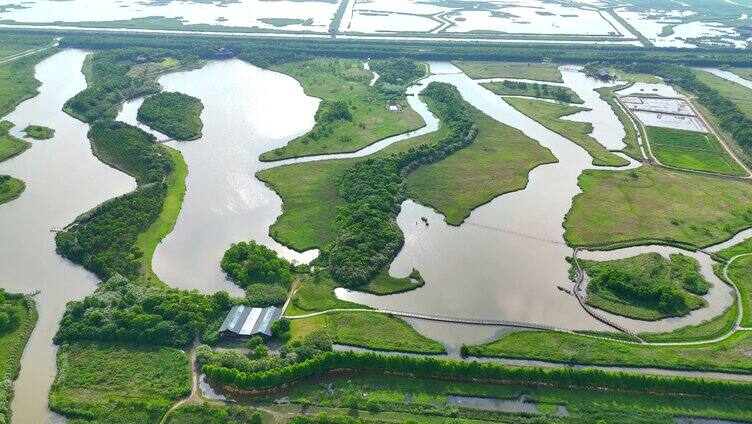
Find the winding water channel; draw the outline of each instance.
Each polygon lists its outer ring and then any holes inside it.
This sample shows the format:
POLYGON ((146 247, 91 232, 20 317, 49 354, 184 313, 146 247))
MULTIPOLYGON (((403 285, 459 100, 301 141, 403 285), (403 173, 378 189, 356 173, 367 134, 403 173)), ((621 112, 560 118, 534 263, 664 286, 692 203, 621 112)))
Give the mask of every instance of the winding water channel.
POLYGON ((20 375, 15 384, 15 396, 12 403, 13 421, 20 423, 41 423, 61 419, 47 410, 48 390, 55 375, 55 349, 52 340, 67 302, 83 298, 94 290, 97 280, 94 275, 58 256, 55 251, 53 227, 62 227, 73 221, 79 214, 111 198, 135 189, 134 179, 105 165, 92 155, 87 133, 88 126, 62 112, 64 102, 87 86, 80 70, 87 52, 67 49, 43 61, 36 68, 36 78, 42 83, 39 95, 22 103, 16 110, 4 118, 17 125, 12 132, 20 137, 20 130, 30 123, 46 126, 57 130, 53 139, 32 142, 33 146, 21 155, 0 164, 0 174, 10 174, 25 181, 28 186, 20 198, 0 206, 0 282, 7 291, 28 293, 41 290, 35 298, 40 317, 23 355, 20 375))
MULTIPOLYGON (((576 178, 586 169, 594 169, 591 157, 583 149, 522 114, 448 63, 429 63, 434 74, 407 90, 415 95, 432 80, 454 84, 466 100, 496 120, 521 130, 554 153, 559 162, 534 168, 527 188, 502 196, 474 210, 463 226, 448 226, 441 215, 408 199, 396 221, 405 234, 405 245, 389 270, 396 276, 406 276, 413 267, 419 269, 428 283, 420 290, 383 297, 337 289, 338 297, 376 307, 451 316, 520 321, 581 330, 606 330, 610 329, 588 315, 574 298, 556 287, 572 288, 565 259, 573 251, 563 242, 563 219, 579 189, 576 178), (425 216, 431 225, 420 222, 425 216)), ((411 106, 425 119, 426 126, 410 133, 385 139, 355 153, 263 163, 257 159, 261 153, 279 147, 312 128, 319 99, 308 97, 295 79, 236 60, 211 62, 201 69, 167 74, 158 79, 166 91, 179 91, 202 99, 203 138, 188 142, 167 142, 182 152, 188 165, 187 193, 174 231, 158 246, 154 256, 153 270, 171 286, 208 292, 226 290, 238 295, 243 293, 220 272, 219 261, 230 243, 252 239, 269 246, 286 258, 305 263, 317 256, 318 251, 295 252, 272 240, 267 231, 283 210, 280 197, 254 177, 258 170, 288 163, 365 156, 400 140, 437 130, 438 122, 417 95, 407 96, 411 106)), ((25 180, 28 186, 21 198, 0 207, 0 259, 0 280, 8 291, 42 291, 37 300, 41 317, 24 355, 13 406, 16 422, 50 422, 59 418, 46 409, 47 392, 55 373, 55 349, 51 341, 67 301, 82 298, 94 290, 95 276, 55 255, 52 227, 62 227, 83 212, 108 199, 134 189, 133 179, 100 163, 92 154, 86 136, 87 126, 61 112, 63 103, 86 86, 80 71, 86 52, 68 49, 37 65, 41 95, 23 103, 6 118, 18 125, 14 132, 32 122, 56 129, 55 139, 35 142, 31 150, 0 165, 0 171, 25 180)), ((564 83, 584 99, 587 110, 567 118, 594 124, 593 136, 610 149, 623 148, 623 131, 611 109, 594 90, 608 85, 574 71, 563 71, 564 83)), ((707 297, 710 305, 685 317, 649 323, 614 317, 635 331, 666 331, 713 317, 731 304, 730 289, 713 276, 708 256, 695 252, 704 274, 715 285, 707 297)), ((461 343, 476 343, 502 334, 506 329, 408 320, 419 331, 448 345, 451 355, 461 343)), ((608 259, 653 251, 672 253, 673 249, 649 246, 609 252, 583 252, 585 258, 608 259)), ((142 98, 124 104, 118 119, 134 124, 142 98)), ((640 165, 632 160, 623 170, 640 165)))

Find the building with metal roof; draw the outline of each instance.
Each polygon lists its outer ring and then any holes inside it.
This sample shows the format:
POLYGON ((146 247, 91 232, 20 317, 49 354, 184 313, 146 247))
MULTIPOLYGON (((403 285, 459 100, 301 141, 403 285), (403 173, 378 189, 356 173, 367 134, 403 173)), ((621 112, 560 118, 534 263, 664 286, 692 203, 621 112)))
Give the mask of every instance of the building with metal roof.
POLYGON ((275 307, 259 308, 253 308, 239 304, 231 309, 219 330, 219 334, 223 337, 244 338, 248 338, 259 335, 266 338, 272 337, 272 324, 281 317, 282 313, 280 309, 275 307))

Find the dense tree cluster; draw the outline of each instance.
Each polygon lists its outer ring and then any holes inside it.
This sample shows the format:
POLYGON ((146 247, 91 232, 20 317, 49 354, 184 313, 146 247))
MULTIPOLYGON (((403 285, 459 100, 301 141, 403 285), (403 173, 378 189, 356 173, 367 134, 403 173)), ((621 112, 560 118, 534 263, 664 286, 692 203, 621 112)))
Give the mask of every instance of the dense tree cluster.
POLYGON ((404 241, 402 233, 396 224, 395 218, 403 197, 403 186, 405 175, 422 164, 435 161, 471 143, 475 136, 474 126, 461 95, 454 87, 448 84, 435 82, 428 85, 421 94, 432 99, 436 115, 449 130, 446 136, 433 145, 424 144, 407 152, 385 158, 371 159, 360 162, 346 171, 337 181, 338 194, 346 201, 339 209, 333 224, 336 239, 322 251, 330 264, 332 276, 341 283, 350 287, 365 284, 396 256, 404 241))
POLYGON ((389 98, 404 97, 405 87, 415 80, 423 76, 426 71, 424 67, 410 59, 404 58, 391 58, 387 59, 370 61, 369 63, 370 69, 379 74, 379 78, 376 84, 377 89, 389 98))
MULTIPOLYGON (((267 371, 282 368, 314 358, 323 353, 332 351, 332 338, 325 330, 317 330, 305 336, 302 340, 289 343, 281 348, 278 355, 246 355, 236 350, 222 350, 214 351, 208 346, 202 345, 197 348, 197 359, 200 364, 235 369, 245 372, 254 373, 267 371)), ((253 348, 258 347, 259 343, 254 343, 253 348)))
POLYGON ((66 110, 79 119, 90 123, 102 118, 114 118, 117 113, 117 106, 125 100, 158 92, 160 88, 154 79, 142 76, 133 76, 128 73, 134 65, 140 63, 158 61, 173 54, 170 50, 149 48, 125 48, 114 50, 97 52, 91 56, 87 81, 88 87, 69 100, 65 106, 66 110))
POLYGON ((153 136, 137 128, 124 123, 112 121, 99 121, 93 125, 89 133, 93 148, 102 160, 136 178, 139 186, 135 191, 110 200, 77 218, 71 226, 56 236, 57 252, 82 266, 104 279, 118 273, 130 278, 136 277, 140 270, 142 253, 135 245, 138 235, 149 227, 157 218, 161 212, 167 188, 163 180, 172 168, 171 158, 156 144, 153 136))
POLYGON ((700 81, 690 69, 684 66, 660 63, 652 64, 634 64, 623 67, 627 71, 647 73, 657 75, 663 78, 667 83, 674 84, 685 90, 695 93, 699 102, 718 118, 720 127, 724 130, 732 134, 733 138, 747 151, 752 151, 752 119, 748 118, 736 104, 724 97, 718 92, 700 81))
POLYGON ((620 296, 637 300, 637 301, 655 304, 664 312, 676 312, 682 314, 689 312, 689 307, 683 294, 677 286, 669 285, 654 285, 640 284, 634 281, 631 275, 617 269, 608 267, 593 273, 590 284, 594 285, 593 289, 604 288, 620 296))
POLYGON ((272 388, 308 377, 322 374, 335 370, 349 370, 360 372, 386 373, 414 377, 452 379, 468 381, 498 381, 543 384, 569 388, 574 387, 623 390, 631 389, 656 393, 689 394, 735 398, 752 398, 752 384, 720 380, 695 379, 676 377, 662 377, 642 374, 609 372, 593 369, 518 367, 510 367, 502 364, 446 360, 405 356, 335 351, 321 354, 311 359, 282 368, 258 372, 246 372, 236 369, 207 364, 201 370, 214 382, 244 390, 272 388))
POLYGON ((401 58, 396 58, 380 60, 376 60, 369 63, 370 68, 379 74, 379 80, 391 84, 403 86, 408 84, 415 79, 419 78, 425 74, 425 68, 418 64, 412 60, 403 57, 401 58))
POLYGON ((196 291, 188 291, 165 288, 147 288, 133 284, 121 276, 115 276, 101 284, 93 294, 80 301, 73 301, 68 304, 54 340, 57 344, 77 340, 126 341, 176 347, 186 346, 213 320, 224 315, 232 304, 227 292, 219 292, 209 296, 201 294, 196 291))
POLYGON ((233 244, 225 253, 221 262, 221 268, 228 276, 232 280, 244 287, 254 284, 280 284, 287 287, 292 283, 294 267, 286 260, 277 256, 276 252, 254 241, 233 244))
POLYGON ((200 137, 203 126, 200 116, 203 106, 199 99, 179 92, 161 92, 145 99, 138 111, 137 116, 138 120, 166 135, 177 140, 192 140, 200 137))
POLYGON ((22 315, 24 307, 23 298, 23 294, 13 294, 7 293, 4 289, 0 288, 0 334, 14 330, 19 325, 19 320, 22 315))
POLYGON ((532 83, 520 82, 506 80, 501 83, 502 85, 510 89, 526 91, 532 91, 532 95, 535 97, 552 98, 564 102, 572 103, 573 101, 572 93, 564 87, 553 86, 546 84, 532 83))

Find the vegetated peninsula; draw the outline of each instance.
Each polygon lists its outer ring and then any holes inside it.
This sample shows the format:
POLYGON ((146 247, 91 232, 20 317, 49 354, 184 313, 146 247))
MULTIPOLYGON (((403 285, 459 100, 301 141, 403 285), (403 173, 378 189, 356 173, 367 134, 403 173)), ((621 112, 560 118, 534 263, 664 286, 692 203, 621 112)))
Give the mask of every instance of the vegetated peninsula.
POLYGON ((404 97, 404 91, 407 85, 424 74, 424 67, 407 59, 376 61, 370 67, 381 75, 374 85, 369 84, 373 77, 372 73, 365 69, 362 61, 330 58, 287 63, 274 66, 273 69, 296 78, 301 84, 307 95, 323 99, 316 114, 316 124, 309 132, 291 141, 287 145, 262 154, 261 160, 272 161, 294 157, 355 151, 388 137, 417 129, 425 125, 421 117, 410 108, 404 97))
POLYGON ((692 258, 679 254, 673 254, 668 258, 656 253, 647 253, 629 258, 602 262, 579 260, 590 278, 587 287, 587 303, 592 306, 619 315, 642 320, 656 320, 664 318, 687 315, 691 310, 705 306, 705 302, 700 296, 707 294, 710 284, 699 271, 699 264, 692 258))
POLYGON ((25 188, 25 183, 21 180, 12 177, 7 175, 0 175, 0 205, 15 199, 19 197, 25 188))
POLYGON ((20 154, 32 146, 29 142, 19 139, 9 134, 9 130, 15 125, 8 121, 0 121, 0 162, 20 154))
POLYGON ((30 295, 8 293, 0 287, 0 370, 2 374, 2 389, 0 389, 0 422, 10 423, 11 418, 10 401, 13 395, 13 382, 18 377, 21 366, 21 357, 32 331, 36 324, 38 315, 35 303, 30 295))
POLYGON ((54 137, 55 131, 54 129, 43 126, 37 125, 29 125, 23 130, 27 137, 39 140, 52 139, 50 138, 54 137))
POLYGON ((146 98, 138 111, 137 119, 152 128, 176 140, 194 140, 201 137, 203 125, 200 116, 204 106, 199 99, 179 92, 162 92, 146 98))
POLYGON ((617 172, 602 170, 587 170, 578 178, 579 185, 583 191, 574 198, 573 204, 564 221, 565 238, 571 246, 594 246, 618 243, 643 243, 647 240, 658 240, 689 243, 704 247, 726 240, 741 230, 752 226, 752 187, 748 182, 731 180, 667 169, 663 167, 646 164, 639 168, 624 172, 617 172))

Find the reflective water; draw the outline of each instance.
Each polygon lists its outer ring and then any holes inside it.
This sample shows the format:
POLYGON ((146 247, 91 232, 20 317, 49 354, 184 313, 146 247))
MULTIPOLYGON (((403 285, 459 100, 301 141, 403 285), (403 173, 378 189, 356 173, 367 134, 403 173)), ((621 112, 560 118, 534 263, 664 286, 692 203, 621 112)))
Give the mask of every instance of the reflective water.
MULTIPOLYGON (((258 158, 261 153, 286 144, 289 140, 308 131, 313 125, 319 100, 306 96, 298 82, 289 76, 261 69, 239 60, 212 62, 201 69, 164 75, 158 82, 168 91, 177 91, 200 98, 205 107, 201 116, 204 126, 202 138, 191 142, 172 142, 168 143, 182 152, 188 166, 187 191, 175 228, 156 249, 153 264, 154 271, 171 286, 210 292, 224 290, 241 293, 235 285, 227 281, 219 266, 223 254, 232 242, 255 240, 272 248, 287 259, 306 263, 316 257, 317 251, 298 253, 279 244, 269 237, 267 230, 281 212, 281 201, 275 192, 254 177, 262 165, 258 158)), ((121 118, 133 123, 139 102, 131 102, 122 109, 121 118)))
POLYGON ((5 118, 16 124, 15 135, 29 123, 44 125, 57 130, 53 139, 33 142, 33 147, 21 155, 0 164, 0 174, 9 174, 26 181, 27 188, 20 198, 0 206, 0 285, 11 292, 42 291, 36 298, 39 320, 23 355, 20 375, 15 384, 16 392, 12 405, 14 423, 41 423, 56 419, 47 409, 48 391, 55 374, 55 349, 52 339, 68 301, 83 298, 94 290, 97 278, 80 267, 69 262, 55 253, 54 234, 49 229, 67 225, 79 215, 106 200, 132 190, 136 184, 131 178, 106 166, 93 156, 87 136, 88 126, 62 112, 63 103, 86 86, 84 78, 80 71, 86 52, 67 49, 43 61, 36 67, 36 78, 42 82, 39 96, 26 101, 5 118))
MULTIPOLYGON (((426 286, 418 290, 397 295, 381 297, 338 289, 338 297, 376 307, 452 316, 511 320, 553 325, 568 328, 606 329, 582 310, 575 298, 559 290, 557 286, 569 287, 565 257, 571 254, 571 249, 564 245, 562 222, 574 195, 578 193, 577 178, 584 169, 591 168, 591 158, 583 149, 518 112, 497 96, 477 84, 449 63, 431 63, 432 80, 448 82, 457 86, 465 99, 491 117, 521 130, 551 150, 560 163, 541 166, 531 172, 529 186, 524 190, 505 195, 473 211, 465 224, 458 227, 448 226, 441 215, 412 201, 406 201, 396 221, 405 234, 405 246, 391 266, 391 274, 404 277, 414 267, 420 270, 427 282, 426 286), (428 218, 428 227, 420 221, 422 217, 428 218)), ((601 125, 616 118, 608 105, 591 91, 604 83, 575 72, 563 72, 565 83, 577 92, 592 111, 573 115, 571 119, 592 121, 596 131, 606 134, 601 125)))
MULTIPOLYGON (((237 0, 220 2, 196 0, 180 0, 145 2, 129 2, 117 0, 29 0, 23 2, 23 8, 10 8, 0 14, 3 19, 32 23, 63 22, 81 22, 127 20, 133 18, 156 17, 176 18, 187 24, 211 24, 241 27, 256 27, 268 29, 282 28, 288 30, 326 32, 337 7, 337 3, 325 2, 307 2, 280 0, 275 1, 253 0, 237 0), (262 20, 266 18, 276 18, 297 19, 301 21, 280 28, 262 20), (304 25, 302 21, 312 19, 310 25, 304 25)), ((13 0, 4 0, 0 4, 18 4, 13 0)))

